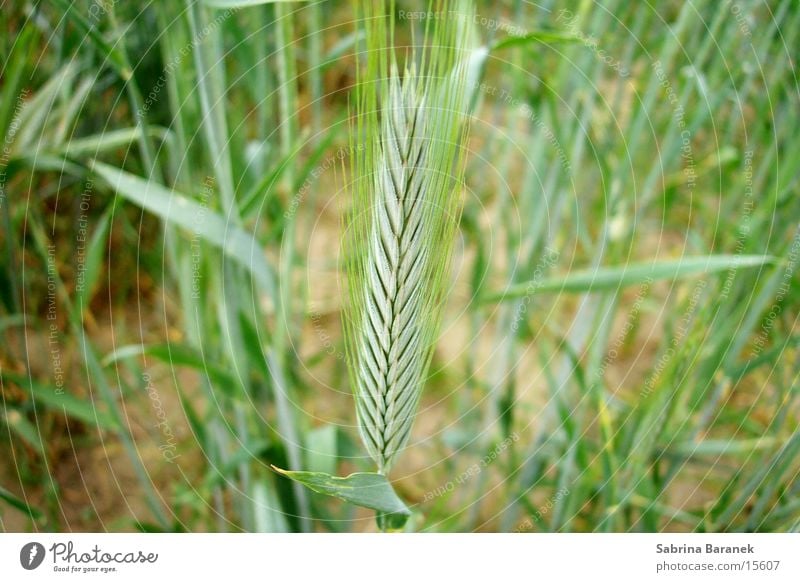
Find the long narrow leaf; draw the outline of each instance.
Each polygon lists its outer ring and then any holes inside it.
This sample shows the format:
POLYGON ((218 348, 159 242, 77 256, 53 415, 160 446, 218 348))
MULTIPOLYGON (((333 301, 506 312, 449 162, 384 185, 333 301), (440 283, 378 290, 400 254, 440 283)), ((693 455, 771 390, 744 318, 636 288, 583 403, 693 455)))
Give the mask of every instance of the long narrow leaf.
POLYGON ((595 270, 580 271, 562 276, 513 285, 504 291, 490 294, 483 299, 484 302, 496 302, 520 298, 535 294, 556 293, 584 293, 617 290, 633 285, 661 280, 672 280, 700 274, 708 274, 733 269, 761 266, 773 262, 773 257, 765 255, 709 255, 707 256, 695 256, 677 260, 652 263, 638 263, 615 267, 602 267, 595 270))
POLYGON ((275 283, 274 276, 257 242, 250 234, 228 222, 221 216, 186 196, 163 186, 105 164, 94 162, 91 168, 124 198, 170 223, 188 230, 220 249, 229 257, 249 270, 258 284, 270 295, 275 283))

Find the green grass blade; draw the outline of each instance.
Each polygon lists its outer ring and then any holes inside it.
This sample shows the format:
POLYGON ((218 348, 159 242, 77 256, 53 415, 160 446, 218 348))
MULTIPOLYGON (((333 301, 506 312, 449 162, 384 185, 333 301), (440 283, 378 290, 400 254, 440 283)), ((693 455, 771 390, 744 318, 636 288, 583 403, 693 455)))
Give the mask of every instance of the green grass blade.
POLYGON ((616 267, 599 267, 593 270, 580 271, 561 277, 556 277, 512 285, 506 291, 491 293, 484 298, 483 302, 496 302, 521 298, 535 294, 554 293, 586 293, 621 290, 623 288, 648 282, 663 280, 674 280, 700 274, 709 274, 726 270, 761 266, 773 262, 773 257, 765 255, 710 255, 688 257, 683 259, 650 263, 637 263, 616 267))
POLYGON ((93 171, 124 198, 171 224, 192 232, 223 251, 228 257, 243 266, 253 274, 255 280, 269 296, 273 296, 272 291, 275 287, 275 278, 256 240, 249 234, 240 228, 229 223, 221 216, 186 196, 168 188, 105 164, 94 162, 92 166, 93 171))
POLYGON ((493 43, 490 50, 494 52, 512 48, 520 47, 537 43, 547 44, 564 43, 575 43, 581 41, 577 37, 555 31, 548 31, 544 30, 540 31, 529 32, 523 35, 513 36, 509 36, 493 43))
POLYGON ((40 519, 44 515, 41 511, 30 505, 20 498, 1 486, 0 487, 0 500, 4 501, 11 506, 30 517, 31 519, 36 520, 40 519))
POLYGON ((0 381, 12 381, 18 385, 27 388, 32 398, 33 402, 51 410, 62 412, 65 415, 81 421, 90 426, 95 426, 99 429, 111 431, 118 431, 121 427, 109 413, 99 410, 93 401, 80 398, 63 389, 59 389, 55 386, 45 385, 23 376, 4 372, 0 381))
POLYGON ((140 356, 150 356, 171 366, 184 366, 201 372, 210 381, 225 394, 231 397, 243 398, 243 394, 235 388, 241 383, 222 366, 209 361, 202 353, 188 345, 169 343, 171 344, 132 345, 120 347, 103 359, 101 363, 104 367, 123 359, 140 356))

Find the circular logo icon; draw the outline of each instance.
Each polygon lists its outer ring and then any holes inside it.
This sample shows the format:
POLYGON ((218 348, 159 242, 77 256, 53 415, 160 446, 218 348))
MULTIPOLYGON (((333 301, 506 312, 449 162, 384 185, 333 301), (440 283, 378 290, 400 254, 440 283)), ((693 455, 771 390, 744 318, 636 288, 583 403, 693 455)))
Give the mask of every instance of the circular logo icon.
POLYGON ((20 552, 20 562, 23 568, 27 570, 33 570, 40 566, 45 557, 45 549, 43 545, 37 542, 30 542, 23 546, 20 552))

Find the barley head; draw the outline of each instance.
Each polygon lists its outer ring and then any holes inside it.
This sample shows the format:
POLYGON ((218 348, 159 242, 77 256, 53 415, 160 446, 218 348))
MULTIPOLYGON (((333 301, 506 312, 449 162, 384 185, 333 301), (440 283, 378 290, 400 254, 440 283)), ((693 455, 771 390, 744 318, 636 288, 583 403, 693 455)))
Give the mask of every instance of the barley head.
POLYGON ((449 15, 425 29, 430 45, 408 55, 401 74, 393 48, 393 23, 387 39, 384 15, 373 13, 369 3, 365 7, 368 35, 366 76, 358 80, 355 121, 351 133, 354 204, 346 226, 345 249, 348 260, 346 268, 350 300, 344 317, 349 369, 355 396, 360 433, 368 451, 382 473, 387 472, 408 440, 441 320, 441 304, 460 210, 459 189, 463 176, 463 141, 465 136, 467 97, 465 74, 460 58, 466 41, 464 22, 446 1, 437 4, 437 13, 449 15))

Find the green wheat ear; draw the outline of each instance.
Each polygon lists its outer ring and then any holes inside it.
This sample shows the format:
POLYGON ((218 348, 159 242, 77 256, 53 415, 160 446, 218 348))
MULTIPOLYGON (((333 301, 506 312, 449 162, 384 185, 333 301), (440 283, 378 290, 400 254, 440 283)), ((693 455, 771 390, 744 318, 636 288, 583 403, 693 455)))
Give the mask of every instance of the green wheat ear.
MULTIPOLYGON (((466 135, 468 98, 464 58, 470 43, 471 3, 433 2, 429 10, 438 16, 426 22, 423 48, 410 50, 401 69, 394 52, 394 25, 380 8, 383 3, 363 3, 363 15, 367 28, 366 72, 359 72, 356 93, 356 109, 351 131, 353 206, 346 219, 344 243, 349 300, 344 317, 349 373, 355 397, 360 434, 380 473, 388 472, 409 437, 440 324, 441 306, 460 209, 460 188, 463 178, 463 143, 466 135)), ((394 14, 393 2, 389 14, 394 14)))

